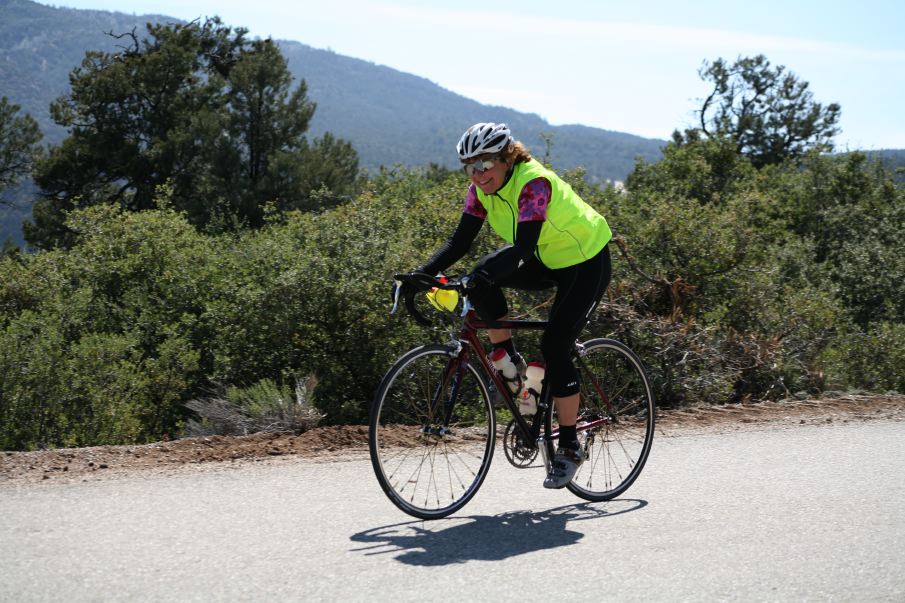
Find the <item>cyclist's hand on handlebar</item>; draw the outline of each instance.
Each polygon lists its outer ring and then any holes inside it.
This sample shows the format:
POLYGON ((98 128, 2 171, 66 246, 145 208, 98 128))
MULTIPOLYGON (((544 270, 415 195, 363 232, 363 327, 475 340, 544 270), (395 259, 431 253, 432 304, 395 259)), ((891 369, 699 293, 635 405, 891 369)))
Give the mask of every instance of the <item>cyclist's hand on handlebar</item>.
POLYGON ((417 270, 404 273, 397 274, 393 282, 392 295, 395 299, 397 288, 400 289, 401 296, 413 295, 420 291, 426 291, 430 289, 429 281, 433 278, 426 273, 417 270))
POLYGON ((424 291, 429 290, 430 286, 423 282, 425 278, 430 278, 428 274, 418 271, 413 271, 405 273, 397 274, 393 282, 391 289, 391 300, 393 303, 393 308, 392 312, 395 312, 400 299, 409 303, 419 291, 424 291))
POLYGON ((420 291, 426 291, 430 290, 437 279, 423 272, 417 271, 413 271, 408 273, 399 273, 394 276, 394 282, 392 290, 393 296, 393 307, 390 313, 395 313, 399 305, 399 301, 402 300, 406 308, 414 319, 421 324, 426 326, 430 326, 430 321, 419 312, 415 305, 415 295, 420 291))

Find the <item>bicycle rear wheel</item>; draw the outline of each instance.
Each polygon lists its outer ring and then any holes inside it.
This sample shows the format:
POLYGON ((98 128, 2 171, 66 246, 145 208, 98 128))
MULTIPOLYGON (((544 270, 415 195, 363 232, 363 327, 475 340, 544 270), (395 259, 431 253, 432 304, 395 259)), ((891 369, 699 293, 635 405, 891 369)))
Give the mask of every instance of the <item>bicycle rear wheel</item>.
POLYGON ((599 426, 578 433, 579 439, 587 458, 566 488, 581 498, 592 501, 610 500, 626 491, 640 474, 649 455, 654 434, 655 404, 649 381, 642 363, 635 353, 622 343, 614 340, 601 338, 590 340, 579 346, 580 354, 579 368, 582 378, 582 385, 578 425, 599 422, 599 426))
POLYGON ((384 377, 371 408, 369 431, 370 456, 376 476, 383 490, 394 504, 408 514, 423 519, 442 518, 462 508, 478 491, 490 467, 495 441, 495 418, 491 398, 481 374, 470 364, 461 362, 456 356, 456 350, 450 346, 434 345, 414 349, 399 359, 384 377))

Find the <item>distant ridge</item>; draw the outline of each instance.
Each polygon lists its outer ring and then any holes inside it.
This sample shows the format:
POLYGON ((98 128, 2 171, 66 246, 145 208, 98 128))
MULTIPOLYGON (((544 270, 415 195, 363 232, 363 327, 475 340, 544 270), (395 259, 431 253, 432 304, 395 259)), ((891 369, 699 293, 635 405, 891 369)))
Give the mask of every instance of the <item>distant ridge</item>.
MULTIPOLYGON (((547 140, 552 142, 550 160, 560 170, 583 165, 591 181, 625 180, 639 156, 650 163, 659 160, 665 141, 579 125, 552 126, 538 115, 482 104, 448 90, 424 78, 362 60, 311 47, 296 41, 278 41, 296 81, 306 80, 309 98, 318 103, 309 134, 314 138, 329 130, 336 136, 350 141, 359 153, 361 166, 373 170, 382 165, 424 166, 431 163, 455 167, 454 145, 464 128, 478 121, 505 121, 536 156, 546 156, 547 140)), ((165 15, 132 15, 119 12, 57 8, 26 0, 0 0, 0 93, 38 120, 47 143, 60 143, 66 133, 49 119, 49 103, 68 90, 68 74, 81 63, 87 50, 115 51, 123 42, 108 35, 133 31, 144 36, 147 22, 181 22, 165 15)), ((29 207, 0 208, 0 245, 9 237, 17 244, 23 244, 20 223, 31 214, 29 207)), ((905 150, 868 151, 868 155, 881 158, 890 169, 905 167, 905 150)), ((27 183, 6 195, 29 198, 31 189, 27 183)), ((226 23, 235 29, 243 23, 226 23)), ((899 181, 905 180, 905 172, 899 172, 899 181)))
MULTIPOLYGON (((296 81, 306 80, 309 97, 318 104, 309 132, 316 137, 327 131, 352 142, 360 156, 362 166, 373 169, 381 165, 455 165, 454 145, 464 128, 478 121, 505 121, 536 154, 543 155, 547 149, 542 134, 552 140, 551 160, 557 168, 585 167, 591 180, 622 180, 631 171, 636 157, 657 161, 665 141, 581 126, 552 126, 538 116, 502 107, 484 105, 445 89, 424 78, 365 61, 314 48, 295 41, 278 41, 296 81)), ((131 15, 115 12, 50 7, 26 0, 0 0, 0 91, 38 120, 49 142, 59 142, 65 134, 51 122, 48 112, 49 103, 68 89, 68 73, 81 62, 87 50, 114 51, 124 43, 109 36, 105 32, 124 33, 136 28, 136 34, 144 34, 146 22, 182 22, 163 15, 131 15)), ((234 28, 245 24, 227 23, 234 28)))
POLYGON ((456 165, 454 149, 457 140, 466 127, 478 121, 503 121, 539 156, 546 152, 546 144, 541 135, 552 137, 552 163, 561 168, 584 166, 593 180, 623 180, 633 167, 636 156, 652 162, 659 159, 664 141, 577 125, 553 126, 538 116, 503 107, 484 105, 447 90, 424 78, 290 41, 278 41, 294 76, 307 82, 309 94, 319 105, 311 127, 316 135, 328 130, 341 137, 351 140, 360 154, 364 165, 371 167, 382 164, 422 165, 431 162, 449 166, 456 165))

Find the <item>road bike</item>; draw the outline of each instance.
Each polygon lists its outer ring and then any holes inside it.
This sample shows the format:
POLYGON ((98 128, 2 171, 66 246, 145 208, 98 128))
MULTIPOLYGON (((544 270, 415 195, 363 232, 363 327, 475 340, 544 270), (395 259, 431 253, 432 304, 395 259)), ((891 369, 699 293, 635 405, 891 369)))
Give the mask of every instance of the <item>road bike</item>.
MULTIPOLYGON (((518 320, 484 321, 469 307, 465 279, 442 280, 423 273, 396 274, 397 285, 408 283, 405 307, 419 324, 432 324, 416 306, 414 292, 432 289, 458 292, 465 302, 460 326, 447 343, 418 346, 401 356, 383 377, 369 411, 369 453, 378 482, 389 499, 405 513, 423 519, 439 519, 458 511, 474 497, 488 474, 497 440, 501 440, 507 460, 518 469, 533 466, 539 451, 549 472, 558 435, 554 404, 545 380, 533 416, 522 415, 515 395, 494 368, 478 335, 484 329, 541 330, 548 324, 544 321, 518 320), (501 400, 500 414, 508 424, 498 430, 495 399, 501 400)), ((624 493, 639 476, 650 452, 654 432, 655 402, 645 368, 636 354, 623 343, 603 337, 576 343, 571 353, 582 378, 577 432, 586 459, 566 488, 587 501, 607 501, 624 493)))

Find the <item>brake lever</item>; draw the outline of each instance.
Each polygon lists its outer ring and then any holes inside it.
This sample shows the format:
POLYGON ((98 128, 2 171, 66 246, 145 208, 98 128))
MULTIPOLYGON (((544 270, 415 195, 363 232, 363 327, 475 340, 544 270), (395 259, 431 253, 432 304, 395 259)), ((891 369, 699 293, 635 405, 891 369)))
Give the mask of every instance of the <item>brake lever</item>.
POLYGON ((463 317, 473 308, 468 295, 469 285, 471 278, 468 274, 459 279, 459 283, 461 286, 462 292, 463 308, 460 316, 463 317))
POLYGON ((468 296, 463 294, 463 308, 460 317, 464 317, 473 307, 468 296))
POLYGON ((398 280, 394 280, 395 289, 394 296, 394 300, 392 308, 390 314, 395 314, 398 309, 398 305, 401 295, 402 285, 402 281, 398 280))

